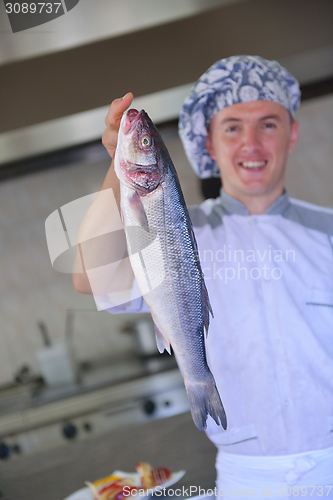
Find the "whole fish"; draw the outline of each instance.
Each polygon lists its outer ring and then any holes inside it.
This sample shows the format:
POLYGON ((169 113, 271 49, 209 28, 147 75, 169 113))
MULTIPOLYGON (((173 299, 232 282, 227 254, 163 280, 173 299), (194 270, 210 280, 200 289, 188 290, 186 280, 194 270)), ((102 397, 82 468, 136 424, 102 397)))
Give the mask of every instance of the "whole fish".
POLYGON ((206 428, 207 414, 211 415, 217 424, 221 424, 226 430, 226 415, 212 374, 207 364, 205 351, 204 332, 208 331, 211 308, 199 260, 196 240, 176 171, 162 138, 146 112, 130 109, 123 116, 121 121, 115 158, 115 171, 120 181, 121 197, 121 209, 130 260, 138 285, 154 321, 157 344, 160 353, 166 349, 170 354, 171 345, 182 373, 194 422, 200 431, 206 428))

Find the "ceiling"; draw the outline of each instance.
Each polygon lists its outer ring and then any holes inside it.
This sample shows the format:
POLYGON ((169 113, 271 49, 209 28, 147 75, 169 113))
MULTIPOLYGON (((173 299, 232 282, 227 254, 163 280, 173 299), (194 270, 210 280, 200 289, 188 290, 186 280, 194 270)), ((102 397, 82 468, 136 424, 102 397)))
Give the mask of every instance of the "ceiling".
POLYGON ((176 117, 181 103, 192 83, 217 59, 240 53, 257 54, 270 59, 276 59, 296 75, 303 84, 333 76, 333 2, 328 0, 214 0, 95 0, 80 0, 77 6, 63 16, 48 23, 19 33, 12 33, 4 11, 4 3, 0 3, 0 163, 95 139, 100 136, 103 126, 103 118, 111 100, 131 90, 138 99, 138 107, 145 107, 156 122, 176 117))
MULTIPOLYGON (((78 0, 75 11, 68 12, 65 16, 28 30, 13 34, 5 10, 4 4, 0 2, 0 65, 6 63, 56 52, 105 39, 111 38, 188 17, 210 9, 214 7, 219 7, 246 0, 115 0, 78 0)), ((62 3, 65 9, 66 4, 62 3)))

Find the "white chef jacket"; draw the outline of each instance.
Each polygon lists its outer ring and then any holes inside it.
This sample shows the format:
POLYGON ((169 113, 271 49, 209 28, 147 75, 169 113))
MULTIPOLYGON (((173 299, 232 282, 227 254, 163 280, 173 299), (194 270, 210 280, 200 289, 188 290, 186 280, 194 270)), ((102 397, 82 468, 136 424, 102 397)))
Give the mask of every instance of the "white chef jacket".
MULTIPOLYGON (((209 417, 207 423, 207 435, 218 448, 229 453, 245 455, 284 455, 333 447, 333 210, 327 209, 289 198, 286 192, 262 215, 250 215, 248 210, 242 203, 221 191, 220 197, 189 209, 199 249, 201 263, 214 315, 206 341, 207 360, 215 379, 227 415, 228 427, 226 432, 209 417)), ((141 298, 109 312, 148 311, 141 298)), ((104 309, 108 297, 99 297, 104 309)))

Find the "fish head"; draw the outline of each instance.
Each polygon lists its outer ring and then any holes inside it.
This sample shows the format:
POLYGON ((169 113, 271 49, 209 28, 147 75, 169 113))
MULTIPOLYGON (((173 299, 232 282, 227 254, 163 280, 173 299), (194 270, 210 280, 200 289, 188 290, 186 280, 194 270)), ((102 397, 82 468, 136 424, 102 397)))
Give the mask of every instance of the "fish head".
POLYGON ((161 153, 165 148, 164 144, 155 126, 147 114, 144 110, 138 111, 134 109, 129 109, 123 116, 120 125, 118 136, 118 140, 115 158, 115 171, 120 181, 131 189, 137 191, 140 196, 144 196, 153 191, 160 185, 164 177, 164 166, 161 160, 161 153))

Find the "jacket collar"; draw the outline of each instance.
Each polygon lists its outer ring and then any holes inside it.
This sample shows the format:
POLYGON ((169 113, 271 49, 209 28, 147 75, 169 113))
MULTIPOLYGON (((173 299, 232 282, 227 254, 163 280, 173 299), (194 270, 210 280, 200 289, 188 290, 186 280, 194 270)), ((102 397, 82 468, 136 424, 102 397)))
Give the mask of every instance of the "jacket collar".
MULTIPOLYGON (((230 214, 243 215, 250 215, 248 208, 242 203, 240 201, 224 192, 224 191, 221 187, 220 196, 220 203, 222 207, 226 212, 230 214)), ((290 203, 288 195, 285 189, 283 193, 266 211, 265 214, 270 215, 274 215, 281 214, 289 207, 290 203)))

